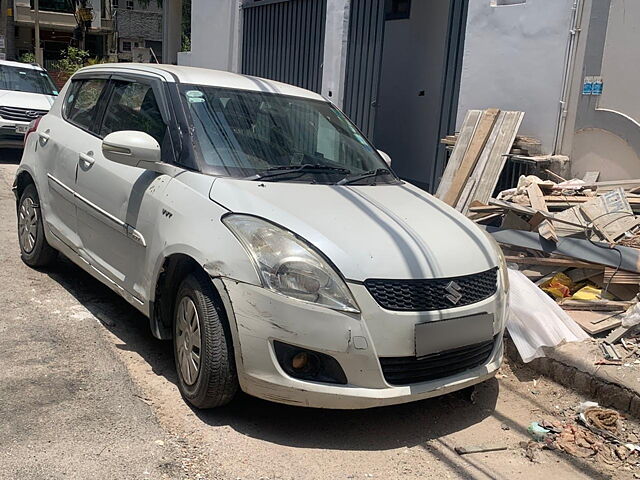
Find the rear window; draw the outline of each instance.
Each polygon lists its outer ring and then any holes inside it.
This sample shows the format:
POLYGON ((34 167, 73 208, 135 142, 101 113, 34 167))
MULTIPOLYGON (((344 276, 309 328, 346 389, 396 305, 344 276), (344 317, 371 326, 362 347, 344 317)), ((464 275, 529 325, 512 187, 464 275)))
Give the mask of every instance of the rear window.
POLYGON ((4 65, 0 65, 0 89, 50 95, 57 95, 58 92, 53 82, 49 76, 45 71, 28 68, 23 68, 4 65))

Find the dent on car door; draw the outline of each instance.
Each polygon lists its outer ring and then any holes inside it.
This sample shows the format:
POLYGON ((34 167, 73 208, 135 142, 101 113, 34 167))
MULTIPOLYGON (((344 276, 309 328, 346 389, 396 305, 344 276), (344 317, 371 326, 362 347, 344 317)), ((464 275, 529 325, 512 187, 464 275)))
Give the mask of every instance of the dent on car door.
POLYGON ((87 132, 92 126, 95 116, 99 99, 103 93, 107 82, 105 79, 74 80, 65 95, 63 106, 63 117, 49 115, 44 117, 38 130, 39 137, 36 146, 39 151, 39 158, 43 163, 46 170, 49 195, 47 200, 49 204, 46 213, 46 220, 54 234, 73 249, 78 250, 80 243, 77 228, 77 217, 75 192, 76 184, 76 173, 78 165, 78 151, 91 135, 87 132))
POLYGON ((127 130, 142 131, 151 135, 162 145, 166 131, 166 125, 160 112, 152 85, 141 82, 112 80, 108 99, 99 127, 89 143, 79 153, 80 159, 77 178, 78 208, 78 227, 83 253, 92 265, 130 294, 142 302, 146 300, 144 275, 149 243, 152 239, 158 213, 157 200, 169 179, 165 176, 149 171, 112 162, 104 157, 101 150, 102 138, 115 131, 127 130))

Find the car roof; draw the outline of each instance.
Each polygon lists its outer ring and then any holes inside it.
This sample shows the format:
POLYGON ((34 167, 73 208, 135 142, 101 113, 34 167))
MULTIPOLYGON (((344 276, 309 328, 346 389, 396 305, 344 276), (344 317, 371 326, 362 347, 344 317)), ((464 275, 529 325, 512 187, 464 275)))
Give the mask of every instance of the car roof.
POLYGON ((114 63, 110 64, 99 64, 83 68, 79 72, 115 72, 131 71, 161 74, 168 81, 176 81, 180 83, 203 85, 252 91, 274 93, 317 100, 326 101, 323 97, 316 93, 299 87, 267 79, 224 71, 195 67, 180 66, 165 64, 121 63, 114 63))
POLYGON ((40 65, 36 64, 27 63, 14 61, 0 60, 0 65, 4 65, 14 67, 26 69, 39 70, 44 70, 40 65))

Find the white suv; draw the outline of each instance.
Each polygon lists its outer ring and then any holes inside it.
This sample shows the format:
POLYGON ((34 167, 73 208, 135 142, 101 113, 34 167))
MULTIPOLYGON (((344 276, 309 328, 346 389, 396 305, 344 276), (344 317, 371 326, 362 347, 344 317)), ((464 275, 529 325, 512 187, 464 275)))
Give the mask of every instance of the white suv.
POLYGON ((46 71, 38 65, 0 60, 0 147, 22 147, 25 133, 30 122, 46 114, 53 104, 58 92, 53 82, 46 71))
POLYGON ((149 317, 153 335, 173 341, 180 393, 193 405, 202 408, 222 405, 230 401, 238 389, 272 401, 325 408, 362 408, 412 401, 450 392, 492 378, 502 361, 507 281, 500 249, 473 222, 421 190, 397 178, 382 156, 340 111, 314 92, 259 78, 195 68, 158 65, 119 64, 86 67, 73 76, 48 114, 31 127, 15 183, 20 248, 24 262, 36 268, 51 263, 59 251, 114 290, 149 317))

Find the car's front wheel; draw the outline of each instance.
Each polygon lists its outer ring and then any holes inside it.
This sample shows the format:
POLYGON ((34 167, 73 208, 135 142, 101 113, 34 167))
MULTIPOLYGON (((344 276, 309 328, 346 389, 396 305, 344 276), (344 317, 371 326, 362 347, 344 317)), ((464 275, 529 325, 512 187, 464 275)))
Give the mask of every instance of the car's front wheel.
POLYGON ((34 184, 29 184, 24 190, 19 200, 17 208, 18 224, 18 237, 22 260, 28 265, 32 267, 43 267, 51 264, 56 258, 58 252, 52 247, 48 243, 45 237, 41 208, 39 204, 39 197, 34 184))
POLYGON ((238 383, 231 337, 222 308, 209 278, 204 274, 189 274, 178 288, 174 312, 173 342, 179 389, 188 402, 198 408, 210 408, 224 405, 231 401, 238 388, 238 383))

